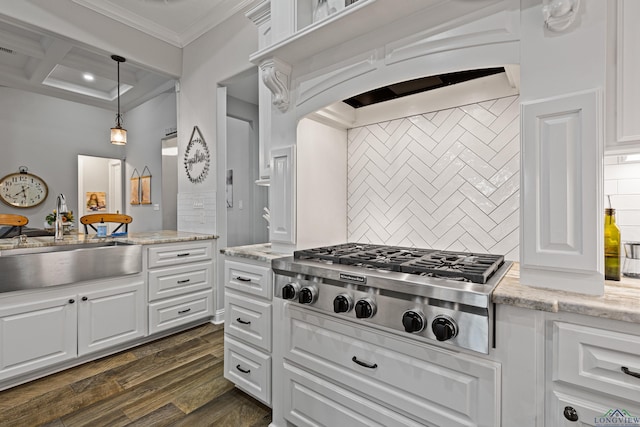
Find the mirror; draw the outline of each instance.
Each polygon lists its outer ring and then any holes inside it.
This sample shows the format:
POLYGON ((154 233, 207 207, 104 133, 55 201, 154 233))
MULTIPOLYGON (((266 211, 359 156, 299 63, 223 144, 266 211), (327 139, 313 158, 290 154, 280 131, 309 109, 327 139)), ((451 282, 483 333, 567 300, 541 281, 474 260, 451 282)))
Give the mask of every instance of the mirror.
MULTIPOLYGON (((77 215, 78 231, 83 232, 84 228, 80 222, 80 218, 87 214, 104 212, 105 213, 125 213, 123 209, 124 204, 123 177, 124 169, 122 160, 113 158, 78 155, 78 202, 77 215)), ((108 224, 108 233, 111 233, 118 224, 108 224)))
POLYGON ((177 230, 177 205, 178 183, 178 162, 177 158, 178 154, 177 136, 176 135, 161 139, 162 159, 162 201, 163 205, 162 214, 162 230, 177 230))

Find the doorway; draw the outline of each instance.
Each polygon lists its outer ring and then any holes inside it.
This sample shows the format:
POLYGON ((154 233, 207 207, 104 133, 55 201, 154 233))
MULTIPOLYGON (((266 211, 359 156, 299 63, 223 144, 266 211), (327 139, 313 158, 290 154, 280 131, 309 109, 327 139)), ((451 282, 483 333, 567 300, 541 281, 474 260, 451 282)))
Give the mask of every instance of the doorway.
MULTIPOLYGON (((107 213, 125 213, 123 209, 124 204, 123 195, 123 161, 119 159, 82 155, 78 155, 78 219, 87 214, 102 212, 107 213)), ((118 225, 108 224, 108 233, 118 225)))

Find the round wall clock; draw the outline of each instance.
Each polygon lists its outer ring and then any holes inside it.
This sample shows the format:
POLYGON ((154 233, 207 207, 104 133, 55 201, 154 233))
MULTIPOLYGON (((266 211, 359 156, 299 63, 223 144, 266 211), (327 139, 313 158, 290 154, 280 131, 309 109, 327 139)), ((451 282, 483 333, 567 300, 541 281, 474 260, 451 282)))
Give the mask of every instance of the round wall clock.
POLYGON ((25 171, 21 167, 21 172, 9 174, 0 179, 0 200, 5 203, 13 207, 20 208, 27 208, 36 206, 42 203, 47 198, 48 192, 48 187, 44 180, 37 176, 25 171))

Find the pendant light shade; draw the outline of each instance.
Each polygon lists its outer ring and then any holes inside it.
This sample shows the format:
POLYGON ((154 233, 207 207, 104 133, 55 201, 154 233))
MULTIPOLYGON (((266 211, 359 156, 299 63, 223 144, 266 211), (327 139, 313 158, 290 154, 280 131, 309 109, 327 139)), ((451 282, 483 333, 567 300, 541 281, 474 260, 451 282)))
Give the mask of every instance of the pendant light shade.
POLYGON ((116 118, 116 126, 111 129, 111 143, 115 145, 126 145, 127 141, 127 131, 121 126, 122 120, 122 116, 120 112, 120 63, 126 61, 126 58, 116 55, 112 55, 111 58, 117 62, 117 90, 118 108, 116 118))

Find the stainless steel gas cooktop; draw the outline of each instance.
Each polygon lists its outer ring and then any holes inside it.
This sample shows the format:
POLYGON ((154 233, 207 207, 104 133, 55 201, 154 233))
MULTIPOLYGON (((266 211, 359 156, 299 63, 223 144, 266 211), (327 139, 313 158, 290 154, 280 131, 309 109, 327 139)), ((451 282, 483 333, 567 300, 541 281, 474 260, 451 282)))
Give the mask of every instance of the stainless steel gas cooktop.
POLYGON ((471 253, 353 243, 295 251, 294 256, 273 260, 272 266, 276 275, 275 296, 341 318, 432 342, 488 353, 493 330, 491 293, 512 265, 500 255, 471 253))

